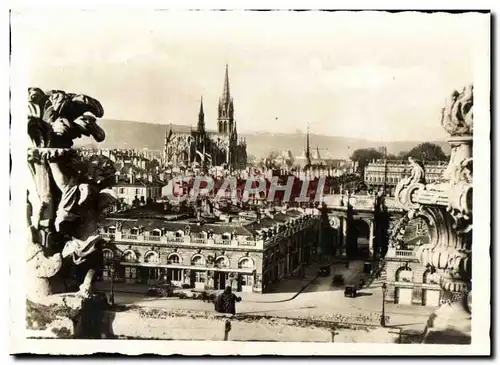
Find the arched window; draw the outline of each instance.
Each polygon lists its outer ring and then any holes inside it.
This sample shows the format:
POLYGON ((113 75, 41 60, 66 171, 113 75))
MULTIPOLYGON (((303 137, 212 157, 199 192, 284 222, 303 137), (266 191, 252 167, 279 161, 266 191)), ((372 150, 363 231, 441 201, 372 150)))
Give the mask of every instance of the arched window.
POLYGON ((178 230, 177 232, 176 230, 175 237, 179 238, 184 236, 184 232, 182 230, 178 230))
POLYGON ((124 252, 123 256, 123 260, 126 262, 132 262, 136 261, 136 255, 132 250, 128 250, 124 252))
POLYGON ((250 269, 254 269, 255 267, 255 265, 253 259, 247 257, 243 257, 245 258, 240 259, 238 263, 238 268, 250 269))
POLYGON ((162 233, 160 229, 155 229, 151 231, 150 234, 152 236, 158 237, 162 235, 162 233))
POLYGON ((215 266, 219 268, 225 268, 229 267, 229 259, 225 256, 219 256, 221 257, 216 258, 215 262, 215 266))
POLYGON ((159 261, 159 257, 157 253, 152 251, 146 253, 144 257, 144 262, 147 263, 158 263, 159 261))
POLYGON ((109 260, 109 261, 113 260, 114 256, 114 254, 112 250, 108 249, 103 249, 103 257, 105 260, 109 260))
POLYGON ((168 257, 167 259, 168 263, 173 264, 179 264, 181 262, 180 255, 176 253, 171 253, 168 257))
POLYGON ((396 281, 399 282, 412 282, 413 278, 412 272, 410 268, 404 267, 402 267, 398 269, 396 273, 396 281))
POLYGON ((202 255, 198 254, 196 255, 194 255, 191 260, 191 264, 195 266, 204 266, 205 264, 205 259, 202 255))

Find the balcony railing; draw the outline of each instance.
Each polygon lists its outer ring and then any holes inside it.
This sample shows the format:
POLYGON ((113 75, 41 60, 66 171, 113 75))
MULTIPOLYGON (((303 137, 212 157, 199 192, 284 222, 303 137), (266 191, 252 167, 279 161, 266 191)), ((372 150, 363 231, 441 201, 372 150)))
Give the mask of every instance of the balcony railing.
POLYGON ((414 255, 413 250, 396 250, 396 257, 413 257, 414 255))
POLYGON ((240 240, 242 241, 238 241, 238 245, 241 246, 256 246, 256 241, 252 240, 240 240))
POLYGON ((172 238, 168 238, 168 242, 171 243, 183 243, 185 242, 183 237, 170 237, 172 238))
POLYGON ((190 242, 196 244, 206 244, 207 242, 208 241, 204 238, 191 238, 190 242))
POLYGON ((161 238, 160 236, 156 236, 150 235, 151 236, 147 236, 147 240, 149 241, 153 241, 158 242, 162 239, 161 238))
POLYGON ((138 240, 138 235, 126 234, 125 233, 122 237, 123 239, 130 240, 138 240))

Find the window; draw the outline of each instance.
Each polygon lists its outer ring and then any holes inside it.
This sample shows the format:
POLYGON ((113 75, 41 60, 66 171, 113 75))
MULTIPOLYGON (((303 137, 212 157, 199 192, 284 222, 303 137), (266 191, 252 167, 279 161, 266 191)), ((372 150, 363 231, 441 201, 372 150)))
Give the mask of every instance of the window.
POLYGON ((217 258, 215 262, 215 266, 219 268, 225 268, 229 267, 229 261, 226 256, 225 258, 224 256, 222 257, 217 258))
POLYGON ((200 255, 197 255, 193 257, 191 261, 192 265, 197 266, 203 266, 205 265, 205 261, 204 257, 200 255))
POLYGON ((157 253, 153 252, 150 252, 146 254, 144 260, 147 263, 157 263, 159 262, 159 258, 157 253))
POLYGON ((400 268, 396 274, 396 281, 401 282, 412 282, 413 276, 412 278, 412 273, 411 269, 407 268, 400 268))
POLYGON ((168 256, 168 263, 175 264, 179 264, 180 262, 180 256, 177 254, 173 253, 168 256))
POLYGON ((195 282, 200 283, 204 283, 205 281, 205 273, 200 271, 196 271, 195 274, 195 282))
POLYGON ((134 267, 125 267, 125 278, 128 279, 135 279, 136 277, 136 268, 134 267))
POLYGON ((124 194, 125 193, 125 189, 123 188, 119 188, 119 194, 124 194))
POLYGON ((171 280, 174 281, 181 281, 181 270, 179 269, 171 269, 171 280))
POLYGON ((243 258, 239 261, 238 266, 238 268, 246 268, 253 269, 254 267, 254 263, 252 259, 250 258, 243 258))
POLYGON ((103 249, 103 258, 106 260, 113 260, 114 256, 114 255, 113 251, 112 251, 108 249, 103 249))
POLYGON ((135 189, 135 195, 141 195, 141 189, 135 189))
POLYGON ((244 286, 253 286, 253 276, 251 275, 242 275, 241 278, 241 285, 244 286))
POLYGON ((136 256, 133 251, 129 250, 130 251, 126 251, 123 256, 123 260, 126 262, 131 262, 135 261, 136 257, 136 256))

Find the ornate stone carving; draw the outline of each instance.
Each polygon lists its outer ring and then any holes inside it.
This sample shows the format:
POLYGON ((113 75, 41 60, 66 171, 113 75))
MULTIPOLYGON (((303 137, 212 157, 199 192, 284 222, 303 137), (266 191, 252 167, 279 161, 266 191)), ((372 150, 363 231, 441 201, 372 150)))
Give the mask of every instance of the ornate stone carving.
POLYGON ((442 116, 441 123, 444 129, 452 136, 472 135, 473 131, 473 86, 470 85, 463 88, 462 92, 454 91, 442 111, 442 116))
POLYGON ((29 88, 28 134, 29 138, 28 160, 27 165, 31 174, 28 190, 28 223, 30 235, 27 245, 27 263, 33 279, 26 280, 32 285, 28 288, 28 299, 35 301, 44 301, 55 289, 48 279, 54 277, 61 269, 65 258, 72 258, 74 265, 86 265, 88 269, 86 277, 80 287, 80 295, 87 298, 90 294, 93 277, 99 261, 97 221, 102 211, 116 200, 108 186, 114 178, 114 169, 111 164, 103 160, 90 161, 81 159, 72 148, 74 139, 84 136, 91 136, 98 142, 104 141, 105 133, 96 123, 97 119, 103 116, 104 111, 100 103, 91 97, 55 90, 46 94, 38 88, 29 88))
POLYGON ((470 85, 460 93, 454 92, 451 100, 443 110, 442 125, 452 137, 449 141, 452 148, 449 164, 441 182, 436 184, 425 184, 425 177, 419 176, 420 167, 413 166, 414 172, 410 178, 401 180, 396 189, 396 200, 408 213, 408 218, 422 217, 428 224, 431 239, 429 244, 417 247, 415 252, 421 263, 439 274, 441 287, 443 291, 444 302, 429 320, 424 341, 431 343, 451 341, 458 343, 470 342, 470 321, 471 315, 468 301, 471 288, 472 222, 472 141, 473 120, 472 115, 473 89, 470 85))

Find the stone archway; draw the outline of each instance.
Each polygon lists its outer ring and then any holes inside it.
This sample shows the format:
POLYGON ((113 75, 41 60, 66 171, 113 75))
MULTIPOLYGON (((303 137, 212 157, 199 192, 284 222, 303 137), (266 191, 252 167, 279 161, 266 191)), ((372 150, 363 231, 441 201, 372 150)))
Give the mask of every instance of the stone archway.
POLYGON ((360 256, 368 258, 370 255, 370 248, 371 230, 370 223, 366 219, 362 219, 358 218, 353 220, 350 225, 348 232, 348 242, 347 253, 349 257, 360 257, 360 256))

